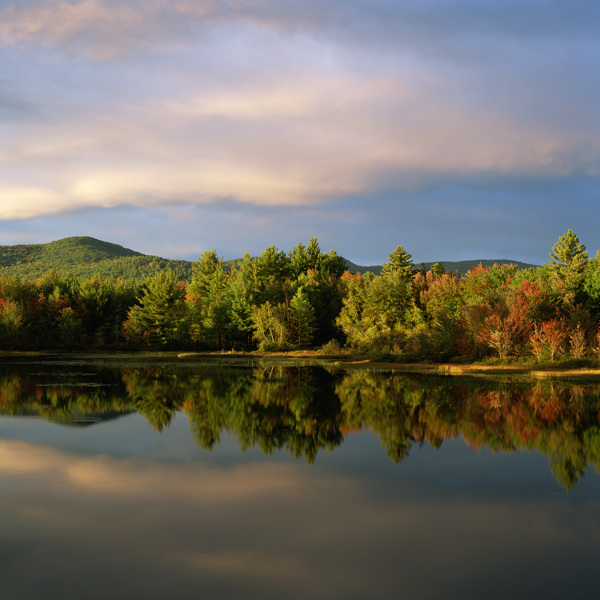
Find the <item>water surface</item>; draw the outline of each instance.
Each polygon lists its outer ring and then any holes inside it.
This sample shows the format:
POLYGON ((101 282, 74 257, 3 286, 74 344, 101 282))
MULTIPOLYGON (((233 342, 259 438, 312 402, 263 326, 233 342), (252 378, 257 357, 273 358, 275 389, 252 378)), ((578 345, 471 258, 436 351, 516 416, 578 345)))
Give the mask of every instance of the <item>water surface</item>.
POLYGON ((465 598, 592 598, 598 593, 600 550, 600 387, 594 384, 409 376, 385 372, 231 363, 181 363, 169 360, 57 359, 4 359, 0 366, 0 597, 4 599, 45 598, 465 598))

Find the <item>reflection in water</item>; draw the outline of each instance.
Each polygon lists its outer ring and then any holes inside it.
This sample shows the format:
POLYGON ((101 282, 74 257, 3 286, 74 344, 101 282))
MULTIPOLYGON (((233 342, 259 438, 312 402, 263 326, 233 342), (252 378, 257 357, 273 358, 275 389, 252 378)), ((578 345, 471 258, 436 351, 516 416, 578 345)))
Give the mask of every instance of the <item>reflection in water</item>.
POLYGON ((164 598, 277 599, 299 600, 480 598, 591 598, 597 595, 600 477, 581 477, 587 465, 598 466, 598 386, 406 376, 397 374, 303 368, 122 364, 118 367, 96 361, 96 366, 28 361, 16 365, 0 364, 0 405, 3 415, 43 417, 38 419, 0 418, 0 596, 3 600, 107 598, 160 600, 164 598), (552 481, 539 454, 546 454, 556 479, 572 491, 565 495, 552 481))
POLYGON ((37 415, 69 425, 83 426, 111 419, 137 410, 158 433, 166 429, 180 410, 187 416, 193 438, 200 447, 210 451, 225 432, 236 439, 241 449, 260 448, 266 455, 283 450, 313 463, 319 450, 334 450, 350 432, 367 429, 377 436, 394 464, 406 459, 414 443, 438 448, 446 439, 462 438, 475 449, 486 448, 494 452, 513 452, 519 449, 534 450, 547 456, 554 477, 565 489, 571 489, 591 464, 600 471, 600 385, 572 385, 555 381, 498 381, 483 379, 411 376, 386 372, 330 370, 314 367, 233 367, 206 366, 202 368, 162 366, 74 370, 70 365, 54 365, 51 370, 39 363, 22 363, 17 370, 14 365, 4 365, 0 375, 0 408, 4 415, 37 415))

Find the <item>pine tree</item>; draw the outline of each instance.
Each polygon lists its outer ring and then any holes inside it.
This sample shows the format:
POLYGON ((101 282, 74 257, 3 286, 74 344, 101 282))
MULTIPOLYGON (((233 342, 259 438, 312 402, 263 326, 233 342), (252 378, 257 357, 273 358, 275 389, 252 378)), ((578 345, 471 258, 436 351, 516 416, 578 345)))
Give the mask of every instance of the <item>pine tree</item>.
POLYGON ((567 233, 561 236, 553 248, 549 255, 552 260, 552 264, 558 268, 562 267, 566 268, 575 273, 581 273, 584 269, 588 261, 588 255, 585 244, 580 244, 578 236, 574 234, 570 228, 567 233))
POLYGON ((304 292, 301 286, 296 293, 292 301, 292 306, 295 317, 296 335, 294 346, 301 347, 309 347, 312 341, 315 331, 315 312, 309 301, 307 294, 304 292))
POLYGON ((570 228, 567 233, 560 237, 549 255, 551 259, 551 267, 553 271, 553 285, 557 296, 565 311, 567 311, 582 300, 582 291, 585 269, 588 263, 588 255, 585 245, 580 243, 578 238, 570 228))
POLYGON ((177 281, 175 275, 169 271, 160 272, 148 280, 144 292, 137 305, 130 310, 128 320, 125 327, 129 334, 139 335, 151 345, 155 346, 166 347, 183 342, 186 336, 187 314, 185 303, 185 285, 177 281))
POLYGON ((230 312, 231 300, 229 290, 230 279, 223 269, 222 260, 217 255, 215 249, 202 254, 193 267, 193 277, 188 289, 188 305, 192 322, 192 338, 211 348, 223 348, 226 341, 227 332, 230 327, 230 312))
POLYGON ((388 257, 388 262, 384 263, 382 272, 382 276, 388 273, 396 273, 410 277, 414 276, 415 272, 411 257, 412 256, 405 251, 402 245, 399 245, 388 257))

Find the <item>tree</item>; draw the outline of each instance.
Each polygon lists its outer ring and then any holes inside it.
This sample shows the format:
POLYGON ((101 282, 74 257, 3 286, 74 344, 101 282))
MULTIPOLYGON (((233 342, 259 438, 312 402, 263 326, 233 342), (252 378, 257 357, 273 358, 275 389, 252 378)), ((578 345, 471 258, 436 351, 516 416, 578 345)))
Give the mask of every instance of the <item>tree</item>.
POLYGON ((27 315, 25 307, 22 302, 8 299, 0 298, 0 332, 2 344, 10 348, 14 348, 19 347, 22 342, 22 331, 27 319, 27 315))
POLYGON ((295 339, 293 345, 296 347, 308 347, 312 341, 315 331, 315 312, 309 301, 307 294, 305 294, 301 286, 296 293, 292 301, 292 308, 294 312, 295 319, 295 339))
POLYGON ((163 271, 149 279, 138 305, 132 307, 125 325, 126 334, 132 339, 142 339, 151 346, 168 347, 185 341, 186 336, 187 314, 185 302, 185 284, 178 282, 174 274, 170 271, 163 271))
POLYGON ((384 263, 382 272, 382 276, 390 272, 394 272, 411 278, 415 273, 414 266, 411 259, 411 255, 405 251, 402 245, 399 245, 388 257, 388 262, 384 263))
POLYGON ((440 276, 444 274, 445 273, 445 269, 442 263, 438 262, 437 262, 432 265, 431 270, 434 275, 440 276))
POLYGON ((588 255, 585 244, 580 244, 578 236, 574 234, 570 228, 568 232, 559 238, 549 255, 554 265, 559 268, 561 267, 566 268, 571 271, 581 273, 588 261, 588 255))
POLYGON ((578 237, 569 229, 567 233, 560 237, 558 241, 553 247, 553 251, 549 254, 554 277, 553 281, 554 293, 565 311, 570 310, 574 305, 582 300, 582 290, 584 279, 584 272, 588 262, 588 255, 585 245, 580 243, 578 237))
POLYGON ((253 338, 252 334, 253 330, 252 309, 257 292, 255 276, 255 260, 246 251, 238 267, 232 272, 229 284, 230 312, 230 333, 233 343, 244 348, 251 346, 253 338))
POLYGON ((596 256, 591 260, 589 262, 584 275, 583 289, 586 297, 586 303, 593 312, 598 316, 600 315, 600 251, 597 251, 596 256))
POLYGON ((193 266, 193 277, 188 289, 187 301, 193 326, 192 337, 210 347, 222 348, 224 343, 230 320, 230 295, 228 291, 229 278, 222 268, 222 260, 217 255, 214 249, 203 254, 193 266))
POLYGON ((347 291, 337 323, 346 336, 349 344, 376 355, 385 352, 397 352, 401 350, 401 340, 406 312, 413 305, 411 279, 403 272, 389 269, 380 276, 370 278, 348 275, 343 278, 347 291))
POLYGON ((208 291, 211 286, 214 273, 223 270, 222 265, 222 258, 218 257, 215 249, 203 253, 192 265, 192 279, 190 291, 203 297, 207 295, 208 291))
POLYGON ((258 344, 260 350, 271 351, 284 350, 290 348, 290 320, 293 313, 292 309, 284 304, 272 305, 268 300, 261 305, 252 307, 252 315, 254 326, 254 338, 258 344))
POLYGON ((296 280, 310 270, 317 272, 321 272, 325 270, 331 272, 339 269, 339 261, 343 262, 342 269, 337 276, 341 276, 345 269, 345 261, 332 250, 329 254, 322 253, 317 240, 314 236, 309 241, 307 248, 301 243, 297 244, 292 250, 288 252, 291 274, 296 280))
POLYGON ((289 282, 291 275, 291 270, 290 259, 284 252, 279 250, 273 245, 265 249, 261 255, 254 263, 255 270, 254 274, 257 291, 257 299, 260 305, 267 301, 274 303, 284 302, 288 300, 289 282))
POLYGON ((306 272, 308 269, 308 255, 305 247, 302 243, 298 243, 292 250, 288 252, 292 276, 296 279, 306 272))
POLYGON ((81 305, 81 317, 84 328, 89 341, 93 341, 94 345, 114 344, 118 343, 122 325, 126 318, 129 310, 136 302, 136 290, 134 285, 121 279, 114 281, 103 279, 96 275, 91 278, 81 282, 79 296, 77 304, 81 305))
POLYGON ((272 305, 268 301, 259 306, 252 306, 252 315, 254 326, 254 338, 258 344, 260 350, 280 350, 300 348, 310 346, 315 330, 315 311, 302 287, 300 287, 291 302, 272 305))

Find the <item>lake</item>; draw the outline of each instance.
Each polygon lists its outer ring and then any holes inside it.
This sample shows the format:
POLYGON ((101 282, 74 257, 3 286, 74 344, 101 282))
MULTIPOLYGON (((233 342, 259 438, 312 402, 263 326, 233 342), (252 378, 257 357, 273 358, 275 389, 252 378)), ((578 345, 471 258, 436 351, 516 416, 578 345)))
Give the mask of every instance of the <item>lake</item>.
POLYGON ((51 356, 0 358, 0 599, 177 598, 395 599, 400 598, 596 598, 600 575, 600 382, 535 381, 524 377, 501 378, 422 376, 333 364, 297 366, 255 360, 203 359, 183 361, 173 356, 84 358, 51 356))

